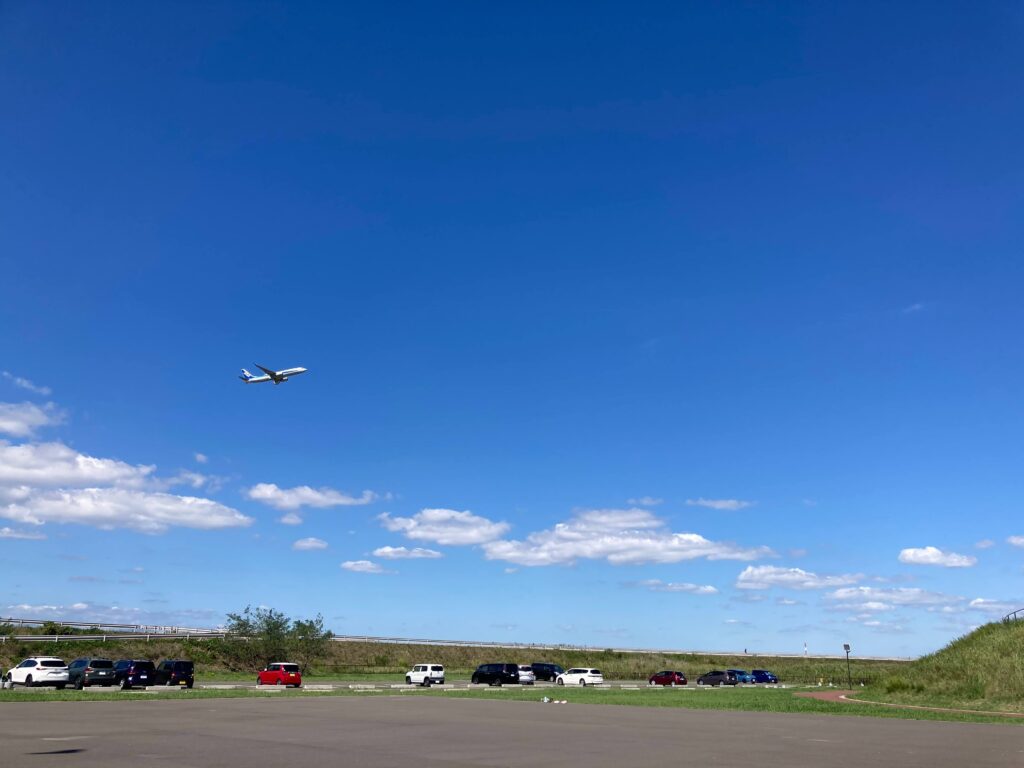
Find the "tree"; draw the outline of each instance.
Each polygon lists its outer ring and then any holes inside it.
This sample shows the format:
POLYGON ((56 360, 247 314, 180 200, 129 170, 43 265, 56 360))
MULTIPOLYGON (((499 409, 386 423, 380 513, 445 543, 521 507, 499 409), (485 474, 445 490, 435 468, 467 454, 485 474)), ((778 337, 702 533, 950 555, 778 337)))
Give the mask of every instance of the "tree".
POLYGON ((281 660, 287 656, 291 626, 291 621, 282 613, 271 608, 246 606, 241 614, 230 613, 227 617, 227 629, 229 633, 228 649, 234 659, 250 668, 262 668, 271 662, 281 660))
POLYGON ((330 630, 325 630, 322 615, 318 614, 313 620, 294 620, 289 635, 289 643, 292 660, 300 665, 301 672, 305 674, 311 663, 320 658, 326 656, 329 641, 333 635, 330 630))

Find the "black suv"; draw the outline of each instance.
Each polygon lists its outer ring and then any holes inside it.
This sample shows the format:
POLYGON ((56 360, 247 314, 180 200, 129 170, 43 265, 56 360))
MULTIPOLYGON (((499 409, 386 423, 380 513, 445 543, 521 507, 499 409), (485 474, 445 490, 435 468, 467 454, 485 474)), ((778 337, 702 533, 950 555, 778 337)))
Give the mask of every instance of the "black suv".
POLYGON ((559 665, 551 663, 532 663, 531 666, 538 681, 555 681, 559 674, 562 674, 565 670, 559 665))
POLYGON ((481 664, 473 674, 471 680, 472 684, 487 684, 500 686, 504 684, 520 684, 518 664, 509 663, 481 664))
POLYGON ((108 687, 114 684, 114 665, 113 660, 97 658, 80 658, 71 662, 68 666, 68 684, 80 690, 85 687, 93 685, 102 685, 108 687))
POLYGON ((155 684, 185 686, 192 689, 194 682, 194 666, 192 661, 184 660, 162 660, 155 670, 155 684))
POLYGON ((154 662, 147 660, 137 660, 123 659, 117 661, 114 666, 114 682, 120 686, 121 690, 126 690, 136 687, 144 687, 155 684, 156 672, 154 662))

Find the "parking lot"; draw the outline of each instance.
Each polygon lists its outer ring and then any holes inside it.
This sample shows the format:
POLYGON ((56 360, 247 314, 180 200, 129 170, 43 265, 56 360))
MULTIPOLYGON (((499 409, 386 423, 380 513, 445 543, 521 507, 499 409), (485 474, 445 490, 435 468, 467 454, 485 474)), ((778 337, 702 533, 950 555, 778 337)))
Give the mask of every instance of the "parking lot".
POLYGON ((903 768, 1018 766, 1024 758, 1024 736, 1016 727, 828 716, 596 706, 550 706, 541 703, 390 695, 360 697, 193 699, 184 694, 141 702, 117 701, 70 706, 65 703, 32 702, 5 706, 0 721, 0 741, 6 768, 63 764, 94 768, 117 768, 155 763, 198 768, 217 766, 276 768, 283 765, 319 766, 552 766, 600 768, 615 766, 808 766, 813 768, 899 766, 903 768))

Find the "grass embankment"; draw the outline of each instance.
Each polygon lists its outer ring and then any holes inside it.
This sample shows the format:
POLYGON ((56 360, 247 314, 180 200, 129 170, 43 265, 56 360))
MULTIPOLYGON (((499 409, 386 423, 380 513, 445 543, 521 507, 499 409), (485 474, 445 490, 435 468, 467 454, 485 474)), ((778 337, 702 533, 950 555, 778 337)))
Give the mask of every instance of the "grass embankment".
MULTIPOLYGON (((312 665, 307 674, 308 678, 387 681, 401 682, 406 671, 415 663, 430 662, 445 664, 450 679, 467 678, 479 664, 497 661, 528 663, 538 661, 555 662, 566 668, 576 666, 600 667, 608 680, 646 680, 651 673, 663 669, 679 669, 692 679, 711 669, 738 668, 744 669, 761 668, 775 672, 783 682, 798 684, 832 683, 845 685, 847 672, 845 659, 788 658, 757 655, 638 654, 609 651, 549 650, 522 648, 485 648, 461 646, 433 646, 364 642, 330 642, 325 656, 312 665)), ((256 670, 234 668, 221 640, 155 640, 148 642, 141 639, 124 641, 0 642, 0 665, 5 671, 25 657, 33 655, 55 655, 69 661, 74 658, 92 655, 110 658, 189 658, 196 662, 197 678, 249 680, 256 670)), ((900 675, 910 662, 855 660, 851 664, 854 683, 872 683, 900 675)))
POLYGON ((864 692, 856 694, 857 699, 914 705, 1012 712, 1024 712, 1024 621, 990 623, 954 641, 941 650, 923 657, 884 677, 864 692))

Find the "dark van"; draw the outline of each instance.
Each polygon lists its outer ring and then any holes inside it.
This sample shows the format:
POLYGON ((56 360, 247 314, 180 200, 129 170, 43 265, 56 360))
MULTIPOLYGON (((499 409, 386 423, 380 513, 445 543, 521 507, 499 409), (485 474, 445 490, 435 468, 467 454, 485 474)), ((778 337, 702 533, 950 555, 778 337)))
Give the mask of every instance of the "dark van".
POLYGON ((194 666, 192 661, 184 660, 163 660, 157 666, 155 674, 156 684, 169 686, 174 685, 192 688, 194 681, 194 666))
POLYGON ((531 665, 537 681, 549 681, 554 682, 558 676, 565 671, 560 665, 552 663, 532 663, 531 665))
POLYGON ((513 663, 493 663, 479 666, 470 679, 473 684, 486 684, 498 686, 505 684, 520 684, 518 665, 513 663))
POLYGON ((156 671, 154 663, 148 660, 141 660, 121 659, 114 663, 114 681, 123 691, 136 687, 144 687, 156 684, 156 671))

